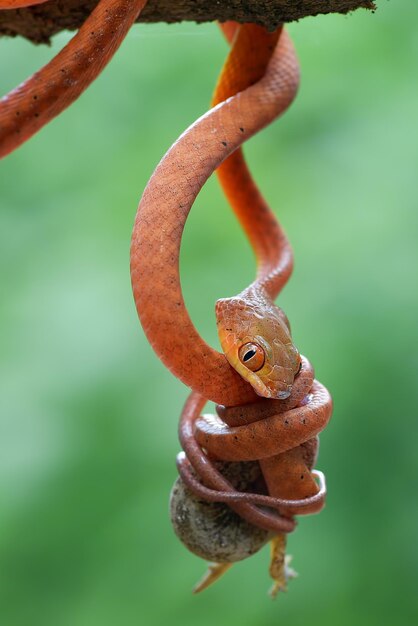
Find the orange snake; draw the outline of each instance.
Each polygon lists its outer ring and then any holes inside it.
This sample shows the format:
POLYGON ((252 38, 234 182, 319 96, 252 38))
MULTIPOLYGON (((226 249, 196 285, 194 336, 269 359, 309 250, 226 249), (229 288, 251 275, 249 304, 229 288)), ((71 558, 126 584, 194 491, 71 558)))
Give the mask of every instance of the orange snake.
POLYGON ((165 365, 192 390, 181 417, 179 435, 184 452, 177 457, 180 475, 192 492, 207 501, 223 502, 252 524, 277 533, 290 532, 294 527, 293 514, 318 512, 324 504, 325 489, 322 474, 317 473, 321 484, 317 484, 312 468, 316 458, 317 436, 331 417, 332 403, 329 393, 313 376, 313 369, 292 344, 287 316, 272 302, 291 274, 292 254, 287 239, 249 174, 240 149, 241 144, 285 111, 296 94, 299 78, 298 64, 291 41, 284 30, 271 34, 253 24, 238 28, 229 22, 224 28, 227 38, 236 37, 215 94, 214 107, 185 131, 164 156, 147 185, 138 208, 131 244, 131 273, 134 297, 140 321, 152 346, 165 365), (215 351, 200 337, 187 312, 182 294, 179 273, 179 257, 182 233, 191 207, 202 186, 215 170, 230 202, 249 238, 257 258, 257 279, 237 297, 219 300, 216 307, 218 330, 224 354, 215 351), (269 495, 238 492, 216 468, 211 459, 227 461, 259 461, 269 495), (217 403, 218 418, 199 414, 208 399, 217 403))
POLYGON ((45 3, 50 0, 0 0, 0 10, 7 9, 15 9, 27 7, 45 3))
MULTIPOLYGON (((25 142, 46 124, 72 104, 95 79, 111 59, 148 0, 101 0, 73 38, 48 64, 0 100, 0 158, 6 156, 25 142)), ((0 10, 21 7, 39 3, 27 0, 0 0, 0 10)))

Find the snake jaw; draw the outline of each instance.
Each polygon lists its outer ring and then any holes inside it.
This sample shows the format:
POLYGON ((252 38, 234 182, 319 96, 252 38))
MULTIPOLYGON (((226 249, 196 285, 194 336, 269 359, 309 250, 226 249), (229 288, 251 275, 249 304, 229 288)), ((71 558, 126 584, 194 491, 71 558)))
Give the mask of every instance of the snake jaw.
MULTIPOLYGON (((274 398, 275 396, 272 390, 268 386, 264 384, 260 377, 256 374, 247 370, 247 368, 243 367, 243 373, 241 374, 252 386, 258 395, 262 397, 269 398, 274 398)), ((230 361, 231 365, 232 365, 239 371, 237 366, 236 366, 230 361)))
POLYGON ((290 396, 292 389, 292 384, 285 384, 285 389, 283 389, 283 383, 280 384, 281 389, 277 389, 278 383, 263 370, 267 369, 272 371, 277 368, 281 370, 286 369, 286 378, 291 379, 293 384, 293 371, 289 368, 278 368, 278 365, 273 368, 268 365, 264 367, 257 373, 251 371, 240 362, 236 354, 236 351, 229 351, 224 354, 231 365, 243 378, 249 382, 257 394, 258 395, 265 398, 278 399, 286 399, 290 396), (262 376, 267 379, 267 384, 262 380, 262 376))

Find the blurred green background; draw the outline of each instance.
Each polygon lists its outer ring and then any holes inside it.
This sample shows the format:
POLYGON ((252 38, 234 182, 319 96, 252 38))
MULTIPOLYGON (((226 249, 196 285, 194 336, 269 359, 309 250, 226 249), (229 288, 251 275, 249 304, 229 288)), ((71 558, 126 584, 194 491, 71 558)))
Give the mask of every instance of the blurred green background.
MULTIPOLYGON (((246 150, 255 176, 284 225, 294 247, 297 269, 279 301, 291 320, 297 345, 314 363, 318 378, 331 390, 336 404, 332 422, 322 436, 318 467, 326 471, 330 494, 323 514, 301 520, 289 543, 300 577, 276 603, 268 600, 268 549, 234 567, 217 585, 195 598, 189 591, 206 566, 183 548, 174 537, 167 515, 167 497, 176 475, 177 421, 188 390, 159 363, 140 330, 130 288, 128 243, 138 199, 156 163, 182 130, 205 110, 227 47, 215 25, 136 26, 107 70, 76 104, 0 165, 0 416, 0 623, 8 626, 219 625, 259 626, 281 624, 321 626, 417 624, 418 513, 417 509, 418 233, 418 47, 416 2, 379 2, 378 12, 308 19, 290 26, 301 60, 303 81, 298 99, 285 117, 252 141, 246 150)), ((255 261, 213 179, 202 193, 187 225, 181 261, 186 298, 198 329, 215 346, 214 300, 240 291, 253 277, 255 261)), ((0 89, 3 94, 44 63, 68 41, 70 34, 61 34, 49 49, 11 40, 0 41, 0 89)))

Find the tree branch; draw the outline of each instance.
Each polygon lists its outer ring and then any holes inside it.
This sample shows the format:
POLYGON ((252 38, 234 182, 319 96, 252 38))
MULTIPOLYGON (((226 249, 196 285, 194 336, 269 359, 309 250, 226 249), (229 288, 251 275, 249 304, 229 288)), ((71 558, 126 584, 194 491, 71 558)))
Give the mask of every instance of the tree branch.
MULTIPOLYGON (((346 13, 361 7, 372 10, 376 8, 372 0, 196 0, 150 0, 139 18, 139 22, 166 22, 171 23, 186 20, 200 22, 233 20, 240 22, 254 22, 273 30, 279 22, 289 22, 308 16, 333 12, 346 13)), ((0 11, 0 35, 25 37, 35 43, 47 43, 52 35, 66 29, 73 30, 78 28, 90 12, 97 4, 99 0, 51 0, 45 4, 25 9, 0 11)))

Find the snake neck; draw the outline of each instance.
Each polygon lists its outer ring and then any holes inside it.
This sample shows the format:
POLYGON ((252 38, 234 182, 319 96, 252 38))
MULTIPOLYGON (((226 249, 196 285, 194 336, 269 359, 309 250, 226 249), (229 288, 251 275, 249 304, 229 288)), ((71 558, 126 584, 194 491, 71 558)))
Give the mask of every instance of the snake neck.
MULTIPOLYGON (((282 310, 274 304, 274 300, 290 276, 293 265, 292 250, 284 232, 256 185, 246 164, 242 150, 238 149, 218 167, 217 173, 221 186, 249 240, 257 260, 257 273, 255 281, 236 297, 218 300, 216 307, 218 332, 223 350, 229 362, 240 375, 251 384, 258 395, 268 398, 287 398, 291 392, 294 379, 300 365, 300 356, 292 341, 288 319, 282 310)), ((281 32, 281 27, 273 34, 253 25, 237 27, 235 34, 228 31, 227 35, 234 38, 233 47, 222 71, 213 99, 213 104, 230 97, 264 76, 275 45, 281 32)))
MULTIPOLYGON (((289 278, 293 267, 293 253, 284 231, 256 185, 246 164, 242 149, 238 149, 216 171, 221 186, 231 206, 246 234, 254 252, 257 263, 257 275, 256 280, 251 287, 267 297, 274 300, 289 278)), ((233 45, 222 70, 212 100, 213 106, 228 99, 261 79, 265 74, 273 52, 282 33, 282 26, 270 34, 263 28, 253 24, 241 25, 228 23, 221 27, 226 37, 233 45)), ((246 131, 242 126, 241 131, 246 131)))

